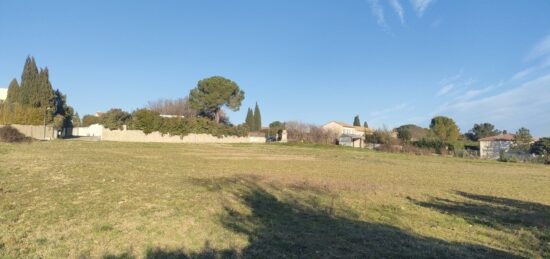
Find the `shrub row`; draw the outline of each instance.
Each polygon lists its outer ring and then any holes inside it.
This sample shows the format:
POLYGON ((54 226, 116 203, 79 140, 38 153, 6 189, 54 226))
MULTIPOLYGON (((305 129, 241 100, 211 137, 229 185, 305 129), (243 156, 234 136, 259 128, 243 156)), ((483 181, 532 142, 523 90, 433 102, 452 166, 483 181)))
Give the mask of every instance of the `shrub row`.
POLYGON ((140 109, 135 111, 132 115, 128 125, 128 129, 141 130, 147 134, 157 131, 163 134, 168 134, 174 136, 185 136, 191 133, 200 134, 208 134, 219 137, 226 136, 248 136, 248 129, 245 125, 234 126, 223 124, 219 124, 206 118, 197 117, 189 118, 164 118, 159 115, 159 113, 145 109, 140 109))
MULTIPOLYGON (((4 103, 0 105, 0 124, 6 125, 11 124, 34 125, 43 125, 44 121, 45 110, 44 109, 21 105, 16 103, 14 104, 4 103)), ((49 123, 51 120, 51 115, 46 118, 49 123)))

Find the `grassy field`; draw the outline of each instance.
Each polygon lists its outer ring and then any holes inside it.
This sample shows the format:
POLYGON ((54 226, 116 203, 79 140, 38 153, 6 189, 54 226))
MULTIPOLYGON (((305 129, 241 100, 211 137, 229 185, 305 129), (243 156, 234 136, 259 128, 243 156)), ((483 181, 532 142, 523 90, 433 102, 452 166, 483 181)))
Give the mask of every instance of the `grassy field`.
POLYGON ((206 145, 150 144, 75 141, 54 141, 16 145, 0 144, 0 258, 146 258, 241 257, 252 258, 279 257, 302 258, 337 257, 425 257, 450 258, 513 257, 550 258, 550 166, 383 153, 334 147, 318 147, 275 145, 206 145))

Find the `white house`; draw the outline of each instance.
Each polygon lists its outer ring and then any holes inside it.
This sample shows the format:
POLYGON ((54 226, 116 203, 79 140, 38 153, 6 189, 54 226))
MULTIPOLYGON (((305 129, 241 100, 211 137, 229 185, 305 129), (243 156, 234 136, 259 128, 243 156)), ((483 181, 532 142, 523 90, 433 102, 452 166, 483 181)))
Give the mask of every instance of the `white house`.
POLYGON ((480 157, 488 159, 499 159, 501 152, 508 153, 513 144, 514 138, 514 134, 501 134, 499 135, 479 139, 480 145, 480 157))
POLYGON ((373 132, 369 129, 364 127, 359 126, 355 126, 342 122, 332 121, 322 126, 323 129, 331 132, 338 136, 338 143, 343 146, 360 147, 364 147, 364 139, 366 134, 370 134, 373 132))
POLYGON ((7 98, 8 90, 7 88, 0 88, 0 103, 4 102, 7 98))

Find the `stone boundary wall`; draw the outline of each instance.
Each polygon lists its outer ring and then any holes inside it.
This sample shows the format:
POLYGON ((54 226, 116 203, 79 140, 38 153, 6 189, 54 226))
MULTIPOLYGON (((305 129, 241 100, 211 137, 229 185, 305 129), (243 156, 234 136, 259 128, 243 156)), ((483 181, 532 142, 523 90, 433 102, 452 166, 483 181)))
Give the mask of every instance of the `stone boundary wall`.
POLYGON ((102 125, 98 124, 93 124, 87 127, 76 127, 69 129, 69 135, 71 136, 84 137, 99 137, 101 136, 104 129, 102 125))
MULTIPOLYGON (((25 125, 11 124, 12 127, 15 128, 23 134, 28 137, 30 137, 34 139, 43 140, 49 140, 57 138, 57 131, 53 129, 53 127, 52 126, 48 126, 44 127, 43 125, 25 125), (45 131, 43 130, 46 129, 45 131)), ((4 125, 0 125, 0 127, 6 126, 4 125)))
POLYGON ((207 134, 190 134, 184 137, 176 136, 171 136, 167 134, 163 135, 159 132, 153 132, 149 134, 145 134, 140 130, 115 130, 103 129, 101 140, 104 141, 137 142, 183 143, 266 143, 266 137, 248 137, 226 136, 220 138, 207 134))

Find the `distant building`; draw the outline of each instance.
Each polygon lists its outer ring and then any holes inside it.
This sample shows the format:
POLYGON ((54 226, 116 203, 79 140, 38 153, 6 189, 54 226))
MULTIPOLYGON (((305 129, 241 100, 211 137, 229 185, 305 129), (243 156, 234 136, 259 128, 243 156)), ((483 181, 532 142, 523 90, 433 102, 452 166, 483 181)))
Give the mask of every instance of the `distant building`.
POLYGON ((322 126, 322 128, 335 134, 337 137, 339 145, 354 147, 364 147, 364 140, 366 134, 370 134, 373 132, 368 128, 358 126, 354 126, 350 124, 334 121, 332 121, 322 126))
POLYGON ((0 103, 4 102, 7 98, 8 90, 7 88, 0 88, 0 103))
POLYGON ((501 134, 499 135, 479 139, 480 145, 480 157, 488 159, 499 159, 501 152, 508 153, 513 145, 514 135, 512 134, 501 134))

